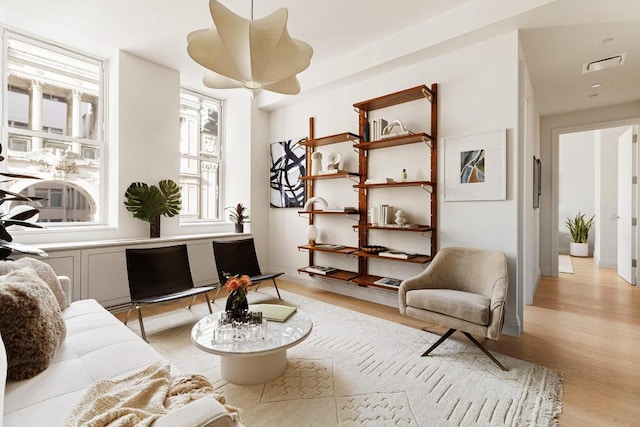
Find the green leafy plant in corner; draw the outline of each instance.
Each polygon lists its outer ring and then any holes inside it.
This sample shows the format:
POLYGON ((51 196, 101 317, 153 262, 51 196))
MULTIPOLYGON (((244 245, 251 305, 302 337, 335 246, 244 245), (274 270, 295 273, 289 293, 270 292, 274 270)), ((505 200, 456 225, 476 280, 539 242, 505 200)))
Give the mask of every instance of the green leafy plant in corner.
POLYGON ((225 210, 231 210, 230 215, 229 213, 229 218, 233 223, 238 224, 244 224, 245 220, 249 219, 249 215, 245 214, 247 209, 242 203, 238 203, 234 208, 234 206, 226 207, 225 210))
POLYGON ((133 213, 134 218, 149 222, 154 221, 157 217, 162 216, 172 217, 178 215, 182 207, 180 189, 178 185, 172 180, 161 180, 157 186, 153 185, 150 186, 141 182, 133 182, 127 189, 125 193, 125 205, 127 210, 133 213))
POLYGON ((585 220, 585 214, 578 213, 574 218, 567 218, 566 225, 569 230, 572 237, 573 242, 578 243, 587 243, 588 239, 589 232, 594 223, 595 215, 590 218, 589 220, 585 220))
MULTIPOLYGON (((11 209, 6 212, 0 207, 0 260, 5 260, 14 252, 19 252, 31 255, 47 256, 46 252, 34 247, 14 242, 12 237, 7 228, 13 226, 20 226, 32 228, 45 228, 33 222, 28 221, 36 216, 40 211, 34 207, 29 206, 25 208, 11 209)), ((39 197, 27 197, 6 190, 0 189, 0 206, 7 202, 13 201, 24 202, 33 202, 47 199, 39 197)), ((0 175, 10 179, 2 179, 0 182, 8 182, 14 179, 30 179, 39 180, 40 178, 27 175, 7 173, 0 173, 0 175)), ((0 163, 5 159, 1 154, 0 156, 0 163)), ((2 146, 0 143, 0 154, 2 151, 2 146)))

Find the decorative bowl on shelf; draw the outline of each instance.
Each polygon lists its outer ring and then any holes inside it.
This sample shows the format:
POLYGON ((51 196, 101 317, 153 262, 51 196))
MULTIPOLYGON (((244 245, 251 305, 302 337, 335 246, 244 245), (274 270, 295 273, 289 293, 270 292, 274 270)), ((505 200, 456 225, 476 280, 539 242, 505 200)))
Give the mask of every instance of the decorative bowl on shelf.
POLYGON ((385 246, 375 245, 364 245, 359 248, 363 251, 363 252, 371 254, 376 254, 387 249, 385 246))

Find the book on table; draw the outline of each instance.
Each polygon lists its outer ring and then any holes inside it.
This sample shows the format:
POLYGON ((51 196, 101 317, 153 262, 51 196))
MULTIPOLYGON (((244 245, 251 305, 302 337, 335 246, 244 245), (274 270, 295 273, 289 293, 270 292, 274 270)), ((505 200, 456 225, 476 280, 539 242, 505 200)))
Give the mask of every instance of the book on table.
POLYGON ((305 268, 305 271, 312 273, 323 275, 325 275, 333 273, 339 270, 333 267, 318 266, 314 265, 315 266, 310 266, 305 268))
POLYGON ((417 254, 411 253, 407 253, 399 251, 390 250, 388 251, 380 252, 378 255, 380 256, 393 258, 404 259, 408 259, 413 258, 417 256, 417 254))
POLYGON ((298 309, 295 307, 287 306, 283 305, 267 304, 258 304, 254 305, 251 305, 251 312, 261 312, 263 318, 271 321, 284 322, 290 318, 298 309))
POLYGON ((384 277, 374 282, 374 284, 385 285, 395 286, 398 287, 402 282, 402 280, 393 278, 384 277))

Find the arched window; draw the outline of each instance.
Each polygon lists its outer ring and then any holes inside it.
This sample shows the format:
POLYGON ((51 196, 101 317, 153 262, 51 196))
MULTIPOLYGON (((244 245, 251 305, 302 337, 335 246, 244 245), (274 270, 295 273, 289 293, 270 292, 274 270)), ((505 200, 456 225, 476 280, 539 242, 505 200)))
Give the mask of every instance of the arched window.
POLYGON ((89 194, 79 187, 72 184, 53 181, 40 181, 24 189, 19 194, 28 197, 41 197, 47 200, 28 203, 26 202, 13 202, 12 206, 27 204, 35 207, 40 211, 38 222, 93 222, 96 209, 96 203, 89 194))

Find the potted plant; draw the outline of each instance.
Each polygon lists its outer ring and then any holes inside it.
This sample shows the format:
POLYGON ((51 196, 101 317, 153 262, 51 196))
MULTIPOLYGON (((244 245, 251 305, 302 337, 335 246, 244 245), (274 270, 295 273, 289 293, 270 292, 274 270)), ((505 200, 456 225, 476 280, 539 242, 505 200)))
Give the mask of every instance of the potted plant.
POLYGON ((570 255, 575 256, 584 257, 588 256, 588 238, 589 232, 594 223, 595 215, 588 220, 585 220, 585 214, 578 213, 574 218, 567 218, 566 224, 570 232, 573 241, 570 244, 570 255))
POLYGON ((150 223, 150 237, 155 238, 160 237, 160 216, 172 217, 178 215, 181 209, 181 198, 180 189, 176 183, 171 179, 159 181, 158 186, 137 182, 132 183, 125 192, 125 205, 128 211, 132 212, 134 217, 150 223))
MULTIPOLYGON (((20 226, 34 228, 45 228, 35 223, 39 210, 31 206, 25 205, 18 205, 6 212, 0 208, 0 260, 6 260, 14 251, 31 255, 43 256, 47 256, 46 252, 42 251, 41 249, 14 242, 12 237, 7 228, 13 226, 20 226)), ((27 197, 6 190, 0 189, 0 206, 8 201, 19 202, 32 202, 47 199, 39 197, 27 197)), ((0 182, 6 182, 12 179, 33 179, 38 180, 41 178, 27 175, 7 173, 0 173, 0 175, 11 179, 0 182)), ((0 162, 4 160, 4 157, 0 155, 0 162)), ((0 154, 2 151, 2 146, 0 143, 0 154)))
POLYGON ((231 213, 229 215, 229 219, 234 223, 235 227, 235 233, 244 233, 244 224, 245 220, 249 219, 249 215, 245 214, 246 208, 242 203, 238 203, 235 207, 231 206, 224 209, 227 210, 231 210, 231 213))

